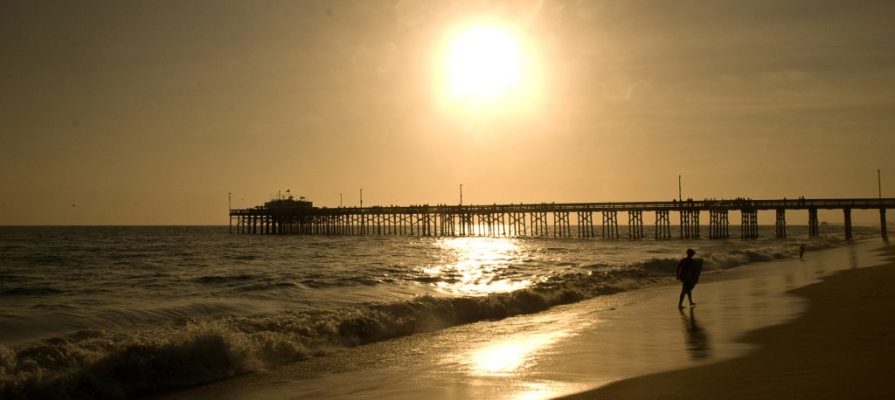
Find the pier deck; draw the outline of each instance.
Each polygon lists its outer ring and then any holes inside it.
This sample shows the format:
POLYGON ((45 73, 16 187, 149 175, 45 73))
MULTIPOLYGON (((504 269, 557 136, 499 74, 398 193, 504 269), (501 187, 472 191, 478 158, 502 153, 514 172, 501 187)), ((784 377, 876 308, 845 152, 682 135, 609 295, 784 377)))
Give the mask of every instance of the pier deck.
POLYGON ((818 210, 843 210, 845 238, 852 239, 851 210, 879 210, 882 237, 887 238, 886 209, 895 208, 895 198, 774 199, 770 200, 743 199, 625 202, 447 205, 376 206, 368 207, 313 207, 309 201, 296 201, 291 199, 275 200, 253 208, 229 210, 231 233, 250 234, 374 235, 565 237, 619 239, 618 219, 619 213, 627 214, 628 223, 627 238, 644 239, 644 212, 654 214, 653 235, 655 239, 672 239, 671 217, 673 213, 678 215, 677 237, 685 239, 701 238, 700 219, 703 213, 709 213, 708 236, 712 239, 729 239, 730 211, 740 212, 740 237, 745 240, 758 238, 758 211, 775 210, 776 238, 786 238, 786 211, 808 210, 809 237, 819 237, 818 210), (594 224, 594 213, 601 214, 601 224, 594 224))

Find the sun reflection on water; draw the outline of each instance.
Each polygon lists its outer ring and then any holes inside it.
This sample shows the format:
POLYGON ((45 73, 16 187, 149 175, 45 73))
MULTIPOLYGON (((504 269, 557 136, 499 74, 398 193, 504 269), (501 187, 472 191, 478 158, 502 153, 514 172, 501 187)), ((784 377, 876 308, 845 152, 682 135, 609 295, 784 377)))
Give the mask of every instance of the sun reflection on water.
POLYGON ((470 354, 471 364, 470 372, 474 375, 510 375, 530 366, 534 358, 533 355, 566 335, 566 332, 559 331, 534 334, 523 334, 511 336, 505 340, 487 345, 476 349, 470 354))
POLYGON ((436 243, 442 249, 443 259, 438 264, 422 268, 421 272, 429 277, 438 290, 448 293, 467 295, 482 295, 491 293, 508 292, 525 288, 533 284, 530 278, 514 277, 511 264, 521 251, 519 242, 515 239, 470 237, 468 238, 443 238, 436 243))
POLYGON ((570 339, 591 328, 601 320, 588 311, 568 309, 508 319, 495 324, 488 324, 470 328, 457 351, 445 353, 443 363, 463 377, 473 386, 490 387, 496 384, 502 385, 499 395, 471 396, 504 399, 546 399, 577 392, 585 389, 591 384, 545 371, 556 371, 557 352, 564 352, 570 339))

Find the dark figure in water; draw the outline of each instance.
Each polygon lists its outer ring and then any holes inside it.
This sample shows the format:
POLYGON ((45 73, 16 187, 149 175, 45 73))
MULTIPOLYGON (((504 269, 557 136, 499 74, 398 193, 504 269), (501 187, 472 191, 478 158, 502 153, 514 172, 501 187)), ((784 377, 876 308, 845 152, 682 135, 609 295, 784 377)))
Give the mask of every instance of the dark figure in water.
POLYGON ((693 258, 696 252, 692 249, 686 251, 687 257, 681 260, 678 265, 676 275, 678 280, 682 281, 682 288, 679 299, 678 307, 682 309, 684 297, 686 295, 691 306, 695 305, 692 299, 692 291, 698 281, 699 276, 701 272, 701 263, 697 260, 693 258))
POLYGON ((800 259, 804 259, 803 258, 806 248, 807 247, 803 244, 801 244, 799 248, 799 255, 800 259))

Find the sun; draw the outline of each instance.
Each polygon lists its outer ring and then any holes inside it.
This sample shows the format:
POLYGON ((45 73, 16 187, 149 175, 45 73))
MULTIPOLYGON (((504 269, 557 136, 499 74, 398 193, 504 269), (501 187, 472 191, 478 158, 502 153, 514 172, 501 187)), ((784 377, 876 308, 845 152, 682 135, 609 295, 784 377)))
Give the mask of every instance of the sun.
POLYGON ((521 42, 512 30, 498 25, 480 24, 465 27, 455 32, 448 42, 446 61, 446 78, 447 90, 451 99, 470 105, 481 105, 511 99, 514 92, 519 92, 524 85, 528 67, 525 53, 521 42))

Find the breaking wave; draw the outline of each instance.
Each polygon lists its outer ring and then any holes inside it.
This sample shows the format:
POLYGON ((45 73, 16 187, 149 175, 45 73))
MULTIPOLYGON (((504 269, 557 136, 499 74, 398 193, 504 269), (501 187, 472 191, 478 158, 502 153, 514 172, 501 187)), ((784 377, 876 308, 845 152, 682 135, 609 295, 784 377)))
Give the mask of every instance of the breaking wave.
POLYGON ((7 289, 0 291, 0 296, 37 296, 53 294, 59 294, 64 291, 54 288, 50 287, 15 287, 13 288, 7 289))
POLYGON ((0 346, 0 397, 7 399, 129 398, 216 381, 244 373, 310 358, 334 347, 351 347, 381 340, 483 320, 493 320, 545 310, 553 306, 570 303, 601 294, 613 293, 633 287, 634 280, 611 279, 609 274, 582 274, 547 280, 532 288, 478 297, 439 297, 428 295, 401 302, 368 304, 336 311, 290 312, 244 317, 227 317, 158 329, 150 329, 126 334, 99 330, 84 330, 67 337, 54 339, 16 351, 0 346))
MULTIPOLYGON (((656 257, 618 265, 603 263, 588 265, 580 271, 551 276, 525 289, 479 296, 454 297, 425 295, 402 301, 366 304, 333 310, 289 311, 240 317, 228 316, 202 318, 164 327, 126 331, 86 329, 71 335, 16 349, 0 346, 0 399, 81 399, 98 398, 121 399, 145 396, 229 378, 237 375, 312 358, 335 348, 348 348, 387 339, 484 320, 498 320, 512 316, 539 312, 555 306, 640 287, 656 282, 671 280, 679 259, 656 257)), ((757 261, 767 261, 797 255, 798 245, 790 244, 703 254, 706 270, 722 270, 757 261)), ((250 275, 207 275, 196 278, 197 284, 222 285, 254 278, 250 275)), ((836 240, 810 242, 811 249, 833 247, 836 240)))
POLYGON ((216 284, 226 284, 234 282, 241 282, 254 279, 259 278, 259 276, 247 274, 240 274, 236 275, 226 276, 216 275, 202 276, 194 279, 195 282, 203 284, 215 285, 216 284))

